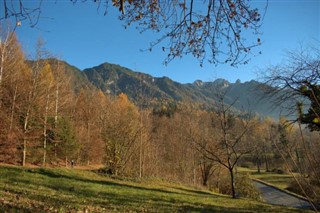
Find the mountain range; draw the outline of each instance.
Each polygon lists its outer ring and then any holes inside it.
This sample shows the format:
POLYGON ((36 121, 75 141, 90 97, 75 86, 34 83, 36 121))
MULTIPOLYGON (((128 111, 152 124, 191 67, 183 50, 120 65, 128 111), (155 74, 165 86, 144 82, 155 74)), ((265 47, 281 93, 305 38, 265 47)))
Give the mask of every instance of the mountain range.
POLYGON ((97 88, 109 95, 117 95, 124 92, 133 102, 138 103, 151 101, 160 103, 163 102, 194 102, 199 103, 208 108, 214 108, 219 98, 224 93, 224 102, 229 105, 232 104, 234 109, 252 112, 262 117, 269 116, 278 119, 280 114, 284 114, 282 107, 274 104, 272 100, 265 98, 265 88, 269 86, 254 80, 242 83, 239 79, 235 83, 231 83, 223 79, 217 79, 211 82, 205 82, 197 80, 192 83, 188 83, 184 84, 174 81, 167 77, 156 77, 140 72, 136 72, 122 66, 108 63, 104 63, 100 65, 82 70, 63 62, 68 72, 72 78, 72 82, 75 90, 86 87, 97 88))

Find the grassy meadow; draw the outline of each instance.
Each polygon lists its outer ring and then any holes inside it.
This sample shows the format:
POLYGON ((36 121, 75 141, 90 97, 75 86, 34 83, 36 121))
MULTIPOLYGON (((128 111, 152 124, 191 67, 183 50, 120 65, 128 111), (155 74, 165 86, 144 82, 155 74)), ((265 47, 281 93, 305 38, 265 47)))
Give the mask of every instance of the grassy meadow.
POLYGON ((54 168, 25 168, 2 165, 0 169, 0 212, 304 212, 301 210, 269 205, 259 202, 253 201, 246 199, 232 199, 227 196, 184 186, 179 184, 166 182, 162 180, 127 180, 100 175, 94 171, 74 169, 54 168))

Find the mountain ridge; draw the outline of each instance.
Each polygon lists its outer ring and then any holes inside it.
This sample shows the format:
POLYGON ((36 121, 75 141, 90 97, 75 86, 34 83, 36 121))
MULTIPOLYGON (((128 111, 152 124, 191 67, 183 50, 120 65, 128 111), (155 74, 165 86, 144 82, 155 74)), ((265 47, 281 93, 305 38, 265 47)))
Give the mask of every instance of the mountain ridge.
MULTIPOLYGON (((233 104, 233 107, 239 110, 252 112, 262 117, 269 116, 278 119, 281 111, 280 106, 275 106, 272 101, 264 98, 265 92, 262 88, 267 86, 255 80, 247 81, 242 83, 238 80, 232 83, 224 79, 217 79, 211 82, 205 82, 200 80, 196 80, 192 83, 179 83, 165 76, 161 77, 154 77, 148 74, 134 71, 128 68, 106 62, 88 69, 81 70, 65 62, 67 66, 66 69, 72 69, 71 75, 74 75, 77 79, 72 81, 78 83, 78 89, 87 84, 96 88, 109 95, 117 95, 121 93, 127 94, 130 100, 137 104, 143 100, 146 102, 150 101, 159 103, 172 102, 196 102, 205 105, 206 108, 213 108, 218 100, 218 95, 225 94, 224 100, 226 104, 233 104)), ((149 103, 143 103, 144 107, 149 103)))

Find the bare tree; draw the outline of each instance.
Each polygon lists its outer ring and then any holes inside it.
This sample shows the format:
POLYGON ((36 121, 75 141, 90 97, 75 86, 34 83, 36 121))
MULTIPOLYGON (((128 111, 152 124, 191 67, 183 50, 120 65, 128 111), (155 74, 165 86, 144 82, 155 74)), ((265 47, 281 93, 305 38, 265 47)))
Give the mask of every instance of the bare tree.
MULTIPOLYGON (((306 168, 301 168, 300 162, 291 155, 289 159, 285 159, 286 165, 293 164, 299 168, 301 173, 307 169, 309 178, 304 178, 304 181, 309 181, 313 183, 312 191, 314 192, 318 190, 320 185, 319 178, 319 160, 313 149, 318 149, 313 144, 314 142, 306 140, 305 135, 306 134, 303 130, 303 124, 306 124, 310 131, 320 131, 320 65, 320 50, 318 47, 311 46, 307 47, 303 47, 298 50, 288 52, 284 62, 279 65, 268 67, 265 77, 265 83, 270 86, 271 90, 267 91, 267 95, 272 97, 279 103, 286 103, 286 106, 296 115, 291 124, 295 123, 299 126, 300 138, 298 145, 300 148, 300 155, 305 157, 306 163, 304 166, 306 168)), ((307 187, 305 187, 297 181, 298 184, 302 191, 305 191, 307 187)), ((307 193, 304 193, 306 197, 308 197, 307 193)))
MULTIPOLYGON (((292 115, 297 115, 297 102, 300 109, 304 104, 308 109, 310 103, 314 102, 315 106, 312 110, 316 118, 318 117, 316 109, 320 105, 318 96, 319 88, 318 88, 320 77, 320 49, 312 46, 306 48, 302 47, 297 50, 287 51, 284 59, 281 64, 270 66, 265 70, 263 72, 262 81, 271 87, 264 87, 266 92, 266 97, 272 99, 276 104, 281 105, 292 115)), ((313 125, 317 125, 314 121, 313 125)))
POLYGON ((236 199, 235 176, 235 169, 237 164, 239 160, 242 156, 251 152, 252 148, 244 144, 246 138, 253 124, 253 120, 246 114, 241 114, 235 113, 232 109, 233 104, 227 106, 224 101, 225 94, 223 94, 219 96, 218 109, 217 113, 213 113, 212 118, 212 123, 214 132, 211 139, 207 139, 203 138, 201 142, 194 140, 193 141, 197 149, 208 159, 219 164, 228 170, 230 176, 232 197, 236 199))
MULTIPOLYGON (((175 58, 190 54, 199 60, 201 67, 205 59, 214 64, 225 63, 235 66, 238 64, 246 64, 249 60, 248 56, 253 54, 252 48, 261 44, 261 41, 259 29, 262 23, 263 16, 257 8, 252 8, 248 0, 205 0, 201 1, 185 0, 112 0, 112 5, 120 10, 119 18, 124 21, 126 27, 134 23, 140 32, 151 31, 163 33, 160 37, 150 45, 150 50, 158 44, 163 43, 162 50, 168 53, 164 63, 166 64, 175 58), (247 40, 245 37, 251 33, 256 38, 247 40)), ((22 21, 28 20, 31 27, 36 26, 42 15, 41 7, 44 2, 43 0, 36 1, 30 7, 25 1, 19 0, 2 0, 4 10, 0 15, 0 20, 5 19, 14 19, 18 26, 22 21)), ((104 10, 104 15, 108 14, 109 0, 91 0, 97 4, 98 9, 104 10)), ((75 4, 79 0, 70 0, 75 4)), ((83 0, 80 2, 92 2, 89 0, 83 0)), ((267 4, 266 0, 265 7, 262 12, 266 10, 267 4)))
POLYGON ((20 0, 3 0, 1 3, 1 8, 0 21, 8 19, 13 19, 16 26, 20 26, 22 21, 29 21, 31 27, 32 27, 36 26, 41 16, 41 8, 43 1, 44 0, 39 0, 32 3, 36 3, 30 7, 26 1, 20 0))

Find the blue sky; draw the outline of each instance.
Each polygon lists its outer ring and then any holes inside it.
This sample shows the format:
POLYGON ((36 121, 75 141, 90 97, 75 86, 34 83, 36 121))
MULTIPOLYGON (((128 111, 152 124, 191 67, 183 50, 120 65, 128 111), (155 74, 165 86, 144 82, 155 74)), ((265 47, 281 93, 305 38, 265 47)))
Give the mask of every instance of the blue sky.
MULTIPOLYGON (((165 57, 160 45, 151 52, 139 50, 149 48, 149 44, 162 34, 147 33, 141 34, 132 27, 125 29, 117 18, 118 10, 110 5, 107 16, 103 16, 103 10, 97 11, 97 6, 91 2, 83 3, 79 2, 74 5, 68 0, 45 0, 42 6, 42 15, 36 28, 30 28, 27 22, 23 22, 21 27, 17 28, 18 37, 26 53, 32 56, 36 41, 40 37, 45 40, 47 49, 54 55, 81 69, 92 67, 105 62, 114 63, 135 70, 150 74, 156 77, 166 76, 178 82, 189 83, 197 80, 212 81, 218 78, 224 78, 232 82, 239 79, 243 82, 258 78, 256 73, 268 65, 280 63, 284 56, 284 51, 299 48, 300 43, 320 45, 320 0, 269 0, 269 4, 262 28, 263 35, 261 36, 262 44, 258 49, 262 54, 252 58, 249 64, 234 68, 227 65, 212 65, 207 63, 201 68, 197 59, 187 56, 181 59, 176 59, 166 66, 162 63, 165 57)), ((264 7, 266 0, 251 1, 255 7, 264 7)))

